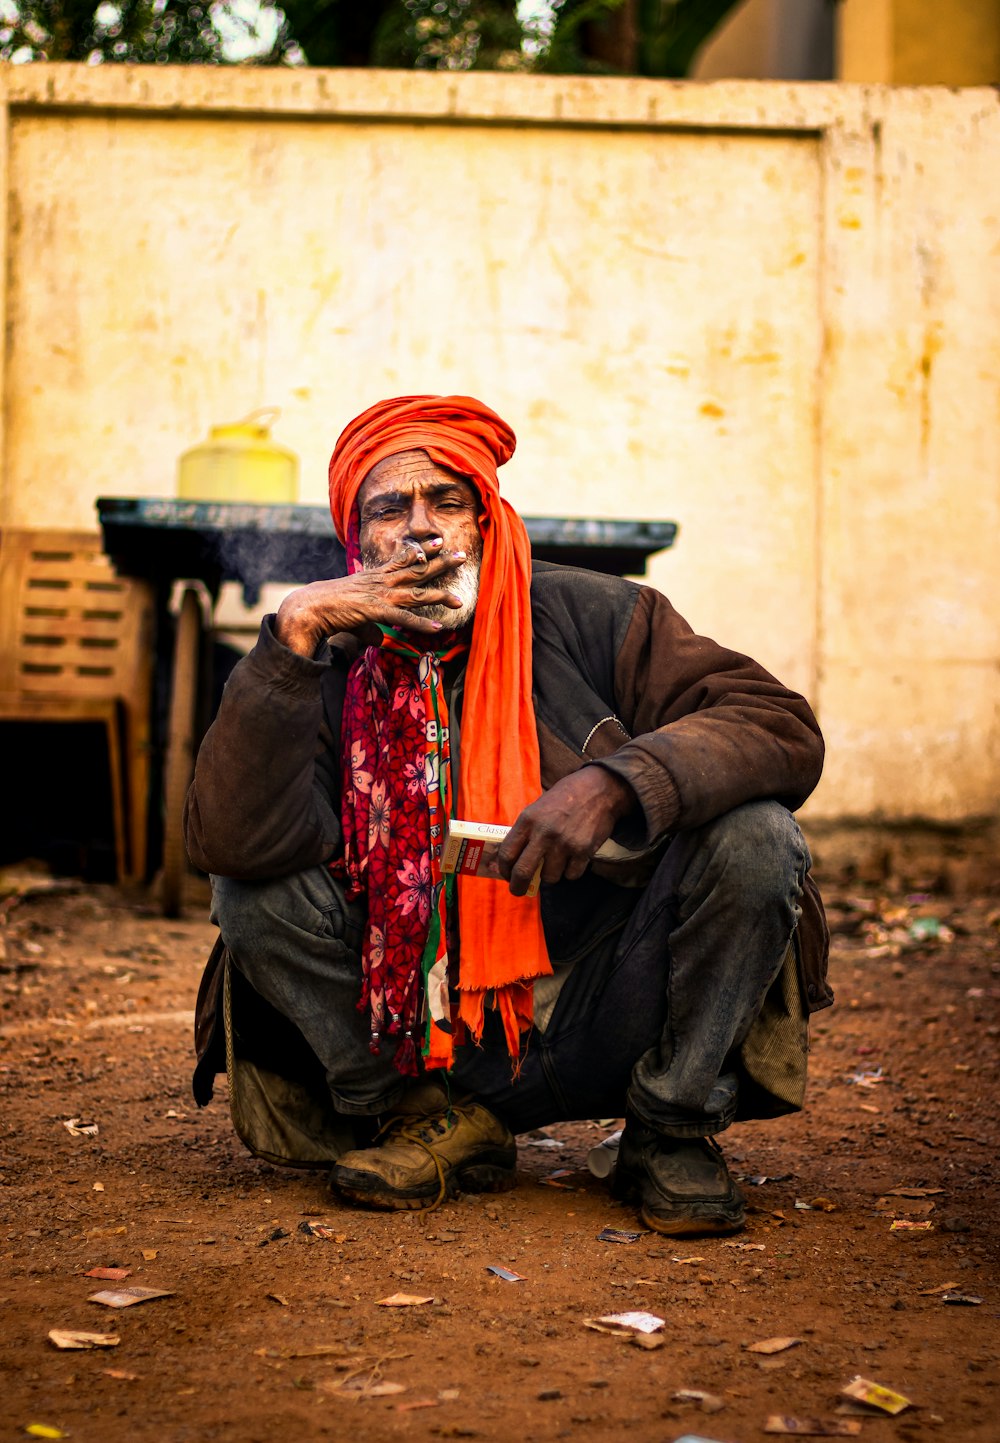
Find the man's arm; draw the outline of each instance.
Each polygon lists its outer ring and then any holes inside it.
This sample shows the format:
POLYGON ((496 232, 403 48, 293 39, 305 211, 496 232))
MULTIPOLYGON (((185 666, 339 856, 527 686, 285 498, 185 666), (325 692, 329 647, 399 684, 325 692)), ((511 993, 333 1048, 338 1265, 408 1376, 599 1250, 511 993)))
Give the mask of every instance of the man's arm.
POLYGON ((553 633, 566 638, 565 655, 587 658, 591 687, 595 674, 609 677, 598 689, 632 738, 612 754, 560 780, 521 814, 500 851, 501 866, 515 893, 522 894, 541 861, 544 882, 581 876, 600 844, 612 833, 639 849, 652 845, 668 832, 702 824, 744 802, 768 796, 796 809, 813 790, 822 768, 823 746, 816 720, 804 698, 785 687, 755 661, 696 634, 663 596, 650 588, 626 587, 597 606, 598 588, 590 586, 586 635, 578 619, 587 609, 575 594, 573 577, 545 598, 546 633, 550 646, 553 633), (615 619, 624 606, 627 626, 615 619))
MULTIPOLYGON (((249 880, 279 876, 326 861, 340 848, 340 761, 333 735, 324 718, 323 691, 335 685, 322 643, 331 634, 356 632, 379 622, 433 635, 442 625, 419 614, 422 606, 459 604, 445 586, 462 559, 445 550, 430 552, 410 544, 386 564, 350 576, 312 583, 289 594, 275 617, 265 619, 257 645, 233 670, 217 716, 202 743, 185 809, 185 838, 191 860, 204 871, 249 880)), ((330 712, 338 726, 342 690, 330 712)))

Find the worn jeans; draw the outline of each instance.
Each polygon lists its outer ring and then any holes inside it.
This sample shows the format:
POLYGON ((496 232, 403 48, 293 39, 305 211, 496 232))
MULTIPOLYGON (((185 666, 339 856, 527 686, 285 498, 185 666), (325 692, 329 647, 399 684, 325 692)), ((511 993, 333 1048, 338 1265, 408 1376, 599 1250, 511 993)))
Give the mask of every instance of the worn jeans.
MULTIPOLYGON (((779 971, 797 923, 802 883, 810 862, 807 846, 791 814, 775 802, 752 802, 673 838, 646 888, 625 889, 588 873, 579 883, 559 885, 578 889, 581 922, 576 955, 545 1031, 530 1030, 515 1079, 496 1014, 489 1011, 481 1046, 468 1043, 458 1049, 451 1084, 475 1096, 516 1132, 561 1120, 622 1115, 626 1105, 660 1132, 681 1136, 713 1135, 732 1123, 738 1107, 737 1053, 779 971)), ((341 883, 319 867, 273 881, 245 882, 213 877, 214 917, 241 973, 272 1006, 293 1022, 324 1068, 336 1110, 352 1116, 377 1115, 396 1103, 406 1083, 392 1066, 393 1042, 387 1039, 379 1056, 370 1053, 368 1018, 357 1009, 363 904, 346 902, 341 883)), ((571 955, 573 938, 550 936, 553 958, 571 955)))

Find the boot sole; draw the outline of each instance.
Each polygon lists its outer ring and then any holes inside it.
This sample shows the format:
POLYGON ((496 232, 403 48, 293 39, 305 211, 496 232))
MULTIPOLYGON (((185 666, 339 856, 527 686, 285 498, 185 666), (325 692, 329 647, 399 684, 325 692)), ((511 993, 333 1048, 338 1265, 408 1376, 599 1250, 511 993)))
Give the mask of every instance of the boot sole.
POLYGON ((683 1210, 684 1205, 678 1204, 676 1215, 661 1216, 651 1211, 642 1201, 639 1187, 631 1182, 619 1182, 617 1178, 612 1190, 614 1198, 622 1201, 640 1203, 640 1220, 651 1230, 668 1237, 727 1235, 741 1231, 745 1226, 745 1206, 739 1197, 715 1201, 692 1202, 683 1210))
MULTIPOLYGON (((419 1187, 394 1189, 371 1173, 335 1166, 331 1175, 331 1184, 343 1197, 367 1207, 384 1210, 418 1210, 434 1205, 440 1197, 440 1185, 437 1178, 419 1187)), ((446 1174, 443 1200, 453 1198, 457 1192, 479 1193, 488 1192, 497 1193, 512 1190, 516 1184, 516 1160, 492 1155, 473 1160, 446 1174)))

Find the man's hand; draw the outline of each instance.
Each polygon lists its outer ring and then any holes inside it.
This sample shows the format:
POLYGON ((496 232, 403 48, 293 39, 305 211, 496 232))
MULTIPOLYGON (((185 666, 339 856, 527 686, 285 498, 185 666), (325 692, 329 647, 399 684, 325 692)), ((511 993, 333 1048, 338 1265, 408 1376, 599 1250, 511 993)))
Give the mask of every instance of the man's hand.
POLYGON ((465 552, 444 550, 441 541, 430 541, 423 546, 411 541, 386 564, 343 577, 311 583, 289 594, 278 609, 275 628, 276 638, 293 651, 310 657, 320 639, 341 631, 356 631, 367 623, 379 623, 433 635, 445 625, 422 616, 420 608, 441 604, 457 609, 463 603, 447 588, 447 578, 467 560, 465 552))
POLYGON ((502 843, 498 855, 499 868, 514 895, 524 895, 540 864, 542 881, 551 884, 563 879, 575 880, 582 876, 597 850, 611 834, 617 822, 639 804, 632 788, 615 774, 599 766, 588 766, 562 779, 522 811, 502 843))

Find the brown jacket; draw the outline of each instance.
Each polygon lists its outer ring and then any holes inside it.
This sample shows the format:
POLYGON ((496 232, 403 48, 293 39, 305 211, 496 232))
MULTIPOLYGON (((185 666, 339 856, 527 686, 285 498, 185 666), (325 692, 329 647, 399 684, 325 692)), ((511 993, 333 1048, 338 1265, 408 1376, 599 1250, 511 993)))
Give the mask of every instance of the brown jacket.
MULTIPOLYGON (((544 788, 583 765, 597 762, 625 778, 636 792, 641 808, 615 838, 647 855, 608 874, 635 885, 672 833, 704 823, 742 803, 769 797, 795 811, 820 779, 823 741, 809 704, 749 658, 695 634, 660 592, 618 578, 536 562, 532 580, 533 692, 544 788)), ((266 617, 256 647, 234 668, 218 714, 201 747, 184 819, 191 860, 205 871, 248 880, 276 877, 330 860, 340 849, 340 721, 347 671, 359 645, 354 637, 334 637, 316 660, 302 657, 280 645, 266 617)), ((808 876, 797 937, 803 1006, 811 1012, 833 1001, 826 980, 828 936, 818 891, 808 876)), ((213 1030, 214 978, 204 983, 197 1031, 202 1051, 213 1030)))

